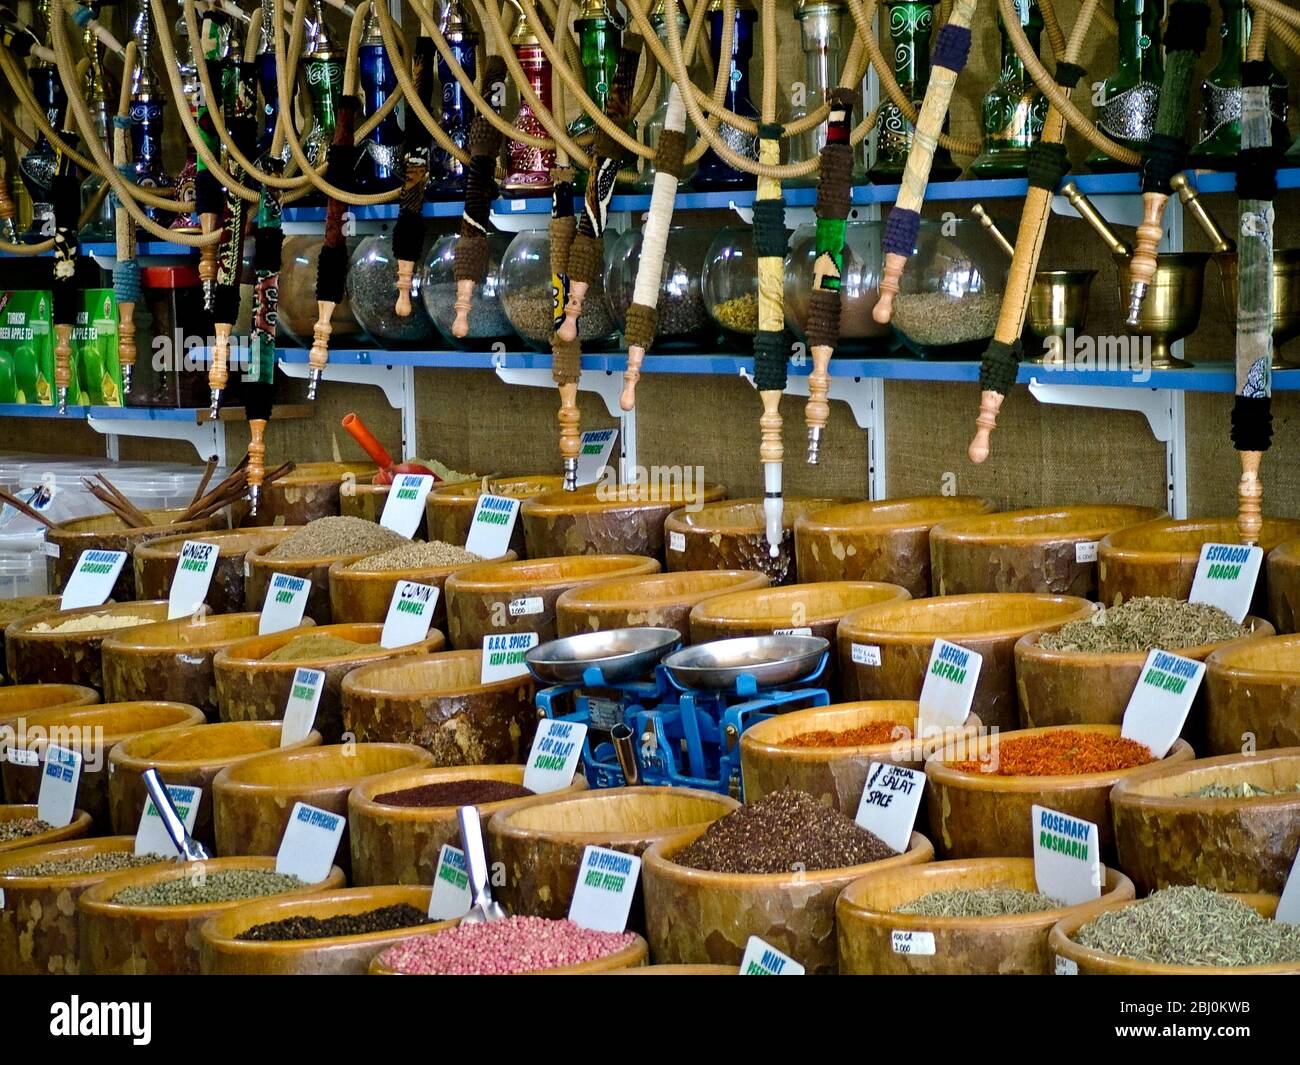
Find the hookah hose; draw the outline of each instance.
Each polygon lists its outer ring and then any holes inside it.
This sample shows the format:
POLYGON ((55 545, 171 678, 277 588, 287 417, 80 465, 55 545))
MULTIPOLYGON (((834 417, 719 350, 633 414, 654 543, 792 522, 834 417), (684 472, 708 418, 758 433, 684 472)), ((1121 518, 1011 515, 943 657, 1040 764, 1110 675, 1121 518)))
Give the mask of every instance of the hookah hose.
POLYGON ((1207 0, 1177 0, 1170 9, 1164 39, 1166 53, 1164 74, 1153 132, 1142 153, 1141 180, 1143 219, 1136 229, 1134 253, 1129 268, 1130 288, 1126 322, 1130 327, 1138 324, 1142 304, 1157 267, 1157 249, 1163 234, 1163 214, 1171 191, 1170 180, 1186 167, 1187 148, 1185 140, 1189 96, 1196 59, 1204 51, 1210 15, 1207 0))
MULTIPOLYGON (((408 118, 403 158, 403 180, 400 198, 400 209, 393 235, 393 248, 397 263, 395 313, 402 318, 411 315, 411 294, 415 263, 421 252, 424 236, 422 214, 425 189, 427 184, 431 138, 423 123, 408 118)), ((417 93, 426 107, 431 104, 435 52, 432 39, 422 33, 417 38, 414 49, 412 74, 417 93)))
POLYGON ((890 322, 903 271, 915 247, 926 189, 939 135, 948 112, 956 79, 967 63, 971 39, 970 25, 976 4, 975 0, 956 0, 950 20, 939 29, 932 54, 933 71, 918 118, 896 202, 889 215, 883 240, 884 260, 879 288, 879 298, 872 312, 875 321, 883 325, 890 322))
POLYGON ((648 216, 644 225, 641 251, 632 302, 628 309, 624 333, 628 345, 627 362, 620 402, 621 410, 630 411, 635 408, 635 391, 645 353, 654 341, 657 328, 657 306, 665 251, 686 151, 685 124, 685 108, 679 86, 675 82, 670 85, 664 127, 659 136, 654 165, 655 174, 648 216))
MULTIPOLYGON (((113 287, 119 315, 119 364, 122 372, 124 394, 130 394, 137 348, 134 310, 141 297, 141 271, 136 256, 136 229, 129 211, 123 209, 120 197, 113 191, 115 237, 117 258, 113 270, 113 287)), ((129 132, 130 78, 124 76, 121 84, 118 113, 113 116, 113 155, 118 171, 124 178, 129 170, 129 132)), ((128 53, 133 53, 135 46, 133 41, 128 46, 128 53)))
MULTIPOLYGON (((80 206, 80 183, 71 159, 64 153, 59 153, 56 172, 51 185, 51 198, 54 210, 55 230, 52 275, 52 318, 56 336, 54 381, 56 389, 58 413, 66 414, 69 390, 72 379, 72 352, 71 339, 78 312, 81 292, 76 276, 79 247, 77 225, 80 206)), ((68 140, 76 140, 75 135, 68 133, 68 140)))
POLYGON ((829 416, 829 363, 840 334, 840 295, 846 225, 851 196, 853 153, 849 143, 852 111, 856 93, 843 87, 832 90, 826 142, 822 150, 816 208, 817 216, 814 273, 808 313, 807 332, 813 363, 809 379, 809 397, 804 411, 808 431, 807 464, 818 466, 822 434, 829 416))
MULTIPOLYGON (((272 411, 274 378, 276 366, 276 328, 278 320, 278 285, 283 241, 281 193, 274 185, 264 185, 255 220, 253 261, 255 279, 249 371, 245 381, 244 396, 250 435, 248 447, 248 486, 251 515, 257 516, 265 471, 265 433, 272 411)), ((275 147, 264 163, 272 175, 284 166, 275 147)))
POLYGON ((557 153, 557 165, 552 171, 552 214, 549 231, 549 239, 552 280, 553 327, 552 334, 552 377, 559 391, 560 407, 557 414, 560 450, 563 462, 563 487, 565 491, 576 491, 576 472, 581 440, 580 417, 576 402, 578 382, 581 374, 581 347, 577 337, 567 340, 563 338, 561 330, 570 291, 569 264, 576 233, 573 202, 573 171, 557 153))

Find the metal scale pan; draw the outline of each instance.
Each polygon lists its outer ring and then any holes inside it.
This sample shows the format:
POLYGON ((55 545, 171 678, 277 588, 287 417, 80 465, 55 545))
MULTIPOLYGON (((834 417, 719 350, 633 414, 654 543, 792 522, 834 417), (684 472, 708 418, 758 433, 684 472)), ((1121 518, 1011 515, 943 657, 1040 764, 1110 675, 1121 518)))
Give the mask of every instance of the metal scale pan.
POLYGON ((531 649, 525 654, 525 661, 535 678, 549 684, 567 684, 590 683, 588 676, 592 670, 598 670, 603 683, 615 684, 644 677, 652 672, 663 656, 681 643, 681 634, 674 628, 634 627, 576 635, 548 642, 531 649))
POLYGON ((685 689, 735 691, 742 677, 750 676, 758 688, 778 687, 818 673, 827 656, 830 641, 820 637, 796 635, 765 635, 719 640, 687 647, 668 655, 663 661, 664 668, 674 683, 685 689))

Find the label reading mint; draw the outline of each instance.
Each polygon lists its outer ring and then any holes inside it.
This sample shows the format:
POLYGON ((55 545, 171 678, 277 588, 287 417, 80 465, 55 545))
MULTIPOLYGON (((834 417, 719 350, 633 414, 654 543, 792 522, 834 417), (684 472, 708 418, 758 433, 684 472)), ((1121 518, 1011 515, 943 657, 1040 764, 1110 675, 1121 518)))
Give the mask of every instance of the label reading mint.
POLYGON ((805 975, 805 967, 757 936, 750 935, 739 969, 739 975, 805 975))
POLYGON ((669 550, 679 553, 685 551, 686 544, 684 532, 676 531, 669 531, 669 550))
POLYGON ((933 956, 936 952, 934 934, 926 931, 895 930, 891 931, 891 943, 893 954, 933 956))
POLYGON ((853 643, 851 647, 851 657, 854 664, 878 667, 881 663, 881 651, 879 646, 853 643))
POLYGON ((259 620, 259 635, 272 634, 299 626, 303 618, 311 585, 309 579, 273 572, 269 582, 259 620))
POLYGON ((1036 887, 1038 891, 1069 906, 1095 900, 1101 896, 1102 876, 1096 823, 1086 821, 1034 804, 1031 809, 1036 887))
POLYGON ((868 776, 855 818, 859 826, 875 835, 896 852, 904 852, 908 847, 922 795, 925 779, 924 770, 914 770, 888 763, 873 762, 869 765, 868 776))
POLYGON ((598 931, 611 932, 625 931, 641 866, 641 858, 595 845, 587 845, 584 851, 567 919, 581 926, 598 931))
POLYGON ((465 546, 467 550, 487 559, 499 558, 507 552, 519 513, 521 500, 512 498, 485 494, 478 498, 465 546))
POLYGON ((919 702, 919 720, 922 734, 929 728, 940 728, 963 725, 969 715, 982 665, 982 655, 942 639, 937 639, 933 647, 919 702))
POLYGON ((381 635, 380 644, 385 649, 408 645, 422 641, 427 638, 435 608, 439 597, 439 589, 435 586, 400 579, 396 585, 381 635))
POLYGON ((428 916, 434 920, 448 920, 463 917, 472 907, 472 898, 468 885, 468 871, 463 851, 449 844, 443 844, 440 850, 430 897, 428 916))
POLYGON ((558 790, 569 786, 582 754, 587 727, 584 723, 559 721, 552 718, 546 718, 539 723, 526 765, 523 781, 523 786, 539 794, 558 790))
POLYGON ((276 856, 276 873, 295 876, 309 884, 317 884, 328 876, 346 824, 346 817, 300 802, 295 803, 276 856))
POLYGON ((590 430, 582 434, 576 472, 576 482, 579 487, 594 483, 600 479, 609 464, 609 458, 619 432, 615 429, 590 430))
POLYGON ((536 632, 489 635, 484 638, 482 650, 480 684, 486 684, 527 674, 528 668, 525 658, 527 651, 538 645, 539 637, 536 632))
POLYGON ((511 617, 517 617, 541 614, 544 609, 544 601, 542 597, 525 597, 510 601, 508 605, 508 612, 511 617))
POLYGON ((169 620, 194 614, 204 603, 219 555, 219 545, 195 541, 184 541, 169 594, 168 616, 169 620))
POLYGON ((78 786, 82 768, 82 755, 77 751, 49 743, 45 752, 45 763, 38 795, 38 818, 57 828, 63 828, 71 823, 75 809, 78 786))
POLYGON ((1075 543, 1075 561, 1080 564, 1095 563, 1098 558, 1098 541, 1080 541, 1075 543))
MULTIPOLYGON (((135 838, 134 851, 136 855, 153 854, 176 855, 180 853, 166 828, 156 804, 147 795, 135 838)), ((203 789, 198 787, 175 785, 166 785, 167 791, 188 833, 193 833, 203 789)))
POLYGON ((1156 759, 1164 758, 1181 732, 1206 670, 1205 663, 1153 648, 1148 655, 1125 710, 1122 723, 1121 736, 1143 744, 1149 748, 1156 759))
POLYGON ((430 475, 398 474, 391 484, 379 524, 409 539, 413 537, 425 513, 425 501, 436 479, 430 475))
POLYGON ((101 605, 107 600, 127 558, 127 552, 90 549, 83 551, 62 593, 60 610, 101 605))
POLYGON ((1208 543, 1203 545, 1188 601, 1218 606, 1240 623, 1248 615, 1264 553, 1262 547, 1228 544, 1208 543))
POLYGON ((325 680, 325 673, 320 670, 305 668, 296 668, 283 716, 280 746, 284 747, 303 741, 312 730, 325 680))

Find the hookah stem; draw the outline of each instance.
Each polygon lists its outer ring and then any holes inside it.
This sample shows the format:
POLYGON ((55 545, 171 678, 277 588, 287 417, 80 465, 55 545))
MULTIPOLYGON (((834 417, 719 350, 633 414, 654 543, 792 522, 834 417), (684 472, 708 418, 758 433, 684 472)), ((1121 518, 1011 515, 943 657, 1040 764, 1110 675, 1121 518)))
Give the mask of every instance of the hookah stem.
POLYGON ((1204 50, 1210 14, 1206 0, 1177 0, 1170 9, 1165 34, 1165 68, 1153 132, 1142 153, 1141 180, 1143 219, 1136 229, 1134 253, 1129 267, 1130 287, 1126 323, 1132 327, 1138 324, 1142 303, 1157 268, 1157 249, 1163 234, 1163 215, 1171 188, 1171 178, 1186 167, 1187 149, 1185 137, 1189 96, 1196 60, 1204 50))
POLYGON ((897 200, 889 215, 883 242, 885 257, 879 289, 879 299, 873 310, 873 319, 882 325, 890 322, 902 274, 915 247, 923 204, 934 154, 950 104, 956 79, 967 62, 971 39, 970 25, 977 0, 956 0, 951 18, 938 31, 932 53, 932 73, 918 117, 897 200))
MULTIPOLYGON (((247 479, 251 512, 256 517, 265 473, 265 431, 272 412, 274 378, 276 366, 276 327, 278 319, 278 285, 283 239, 281 193, 275 185, 263 185, 255 223, 253 260, 255 280, 249 374, 244 393, 250 436, 248 451, 249 462, 247 479)), ((277 174, 284 166, 274 147, 263 162, 268 173, 277 174)))
MULTIPOLYGON (((195 207, 204 236, 219 232, 222 225, 228 192, 200 154, 195 156, 195 207)), ((195 115, 198 136, 214 154, 221 148, 211 114, 222 105, 223 83, 227 60, 221 59, 214 63, 217 69, 217 97, 200 102, 195 115)), ((215 290, 219 259, 225 236, 201 248, 198 269, 202 288, 204 311, 215 314, 215 290)), ((214 393, 211 407, 214 418, 217 407, 219 390, 225 384, 224 353, 218 369, 218 357, 215 351, 209 374, 210 390, 214 393), (222 383, 214 383, 219 375, 222 383)), ((204 38, 201 31, 199 36, 191 40, 190 47, 196 61, 208 58, 203 54, 204 38)), ((178 96, 177 109, 188 107, 188 101, 178 96)), ((230 176, 239 178, 236 167, 232 165, 230 176)))
MULTIPOLYGON (((122 374, 124 394, 130 394, 137 347, 134 310, 141 297, 141 271, 136 256, 136 228, 129 211, 125 209, 117 193, 113 190, 114 218, 117 259, 113 271, 113 287, 119 314, 119 362, 122 374)), ((130 82, 129 69, 125 69, 122 82, 118 112, 113 118, 113 162, 124 180, 129 176, 130 82)), ((134 42, 127 47, 129 51, 134 49, 134 42)))
POLYGON ((641 254, 634 286, 633 300, 627 312, 625 336, 628 345, 627 362, 620 402, 621 410, 630 411, 635 408, 635 391, 645 353, 654 341, 657 328, 657 304, 664 256, 686 153, 685 108, 680 87, 674 81, 670 86, 664 127, 660 134, 654 163, 655 174, 648 216, 644 225, 641 254))
MULTIPOLYGON (((424 236, 422 214, 425 189, 428 179, 431 136, 423 124, 411 116, 407 125, 403 159, 403 177, 399 215, 393 234, 394 254, 397 260, 397 292, 395 311, 401 318, 411 315, 411 293, 415 263, 420 253, 424 236)), ((428 107, 431 103, 435 51, 432 39, 422 31, 416 39, 412 61, 412 76, 420 100, 428 107)))
MULTIPOLYGON (((80 208, 80 184, 73 162, 66 152, 58 152, 56 172, 51 184, 51 199, 54 210, 55 229, 52 274, 52 317, 56 336, 55 359, 55 382, 59 414, 66 413, 69 388, 71 384, 71 338, 79 307, 80 290, 76 277, 79 246, 77 225, 80 208)), ((75 144, 77 136, 65 126, 64 137, 69 144, 75 144)), ((62 11, 52 12, 52 18, 62 18, 62 11)))
POLYGON ((822 150, 816 208, 816 255, 808 315, 807 333, 813 361, 805 419, 808 430, 807 462, 811 465, 819 464, 821 437, 828 419, 829 363, 840 334, 840 300, 844 242, 851 195, 853 152, 849 142, 855 91, 837 86, 830 93, 831 106, 826 142, 822 150))
MULTIPOLYGON (((497 194, 496 166, 503 139, 501 131, 480 111, 476 110, 468 131, 469 164, 466 171, 464 205, 453 267, 457 286, 452 333, 459 338, 467 337, 474 290, 486 277, 489 255, 488 236, 496 230, 491 221, 491 205, 497 194)), ((498 55, 488 57, 482 82, 487 87, 505 79, 505 61, 498 55)))
POLYGON ((576 472, 581 440, 580 417, 576 402, 578 382, 581 374, 581 348, 579 339, 564 340, 561 331, 570 288, 569 263, 576 230, 573 201, 573 172, 564 154, 557 154, 557 165, 552 171, 552 215, 549 228, 552 283, 553 326, 552 335, 552 377, 559 390, 560 406, 557 416, 560 452, 563 460, 563 486, 566 491, 576 491, 576 472))

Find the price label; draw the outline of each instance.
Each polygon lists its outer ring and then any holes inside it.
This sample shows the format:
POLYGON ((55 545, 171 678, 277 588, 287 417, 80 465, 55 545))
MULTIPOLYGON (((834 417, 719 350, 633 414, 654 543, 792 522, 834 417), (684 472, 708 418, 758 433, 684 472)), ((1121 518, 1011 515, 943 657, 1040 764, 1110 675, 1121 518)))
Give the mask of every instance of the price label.
POLYGON ((926 931, 893 930, 891 934, 891 944, 894 954, 931 956, 936 953, 934 933, 926 931))
POLYGON ((42 542, 42 551, 45 556, 53 558, 57 558, 61 557, 61 548, 59 544, 48 541, 42 542))
POLYGON ((933 647, 919 702, 919 717, 922 734, 927 728, 959 726, 966 721, 972 705, 982 665, 982 655, 942 639, 937 639, 933 647))
POLYGON ((55 745, 48 744, 45 753, 45 763, 38 795, 38 818, 57 828, 65 827, 71 823, 75 809, 78 786, 82 768, 82 755, 77 751, 55 745))
POLYGON ((468 871, 463 851, 449 844, 443 844, 440 850, 431 893, 428 915, 432 920, 447 920, 463 917, 472 907, 472 898, 468 884, 468 871))
POLYGON ((1097 825, 1035 804, 1031 808, 1035 877, 1038 891, 1069 906, 1098 899, 1101 893, 1102 878, 1097 825))
POLYGON ((888 763, 872 762, 869 767, 867 782, 860 801, 855 820, 859 826, 875 835, 898 853, 905 851, 909 845, 925 782, 924 770, 914 770, 888 763))
POLYGON ((802 627, 792 627, 778 628, 773 630, 775 635, 811 636, 813 634, 811 627, 804 626, 802 627))
POLYGON ((1190 602, 1207 604, 1219 607, 1240 623, 1249 611, 1264 553, 1262 547, 1228 544, 1206 543, 1202 547, 1189 598, 1190 602))
POLYGON ((276 873, 295 876, 309 884, 318 884, 328 876, 346 824, 346 817, 298 801, 294 806, 276 857, 276 873))
POLYGON ((269 582, 259 620, 259 635, 271 634, 300 626, 304 615, 311 585, 308 579, 274 572, 269 582))
POLYGON ((869 645, 855 643, 851 645, 851 657, 854 664, 876 667, 881 666, 881 653, 879 645, 869 645))
POLYGON ((1121 736, 1145 744, 1157 759, 1164 757, 1181 732, 1206 670, 1205 663, 1156 649, 1149 652, 1138 681, 1126 707, 1122 723, 1121 736))
POLYGON ((320 670, 305 668, 296 668, 283 716, 280 746, 285 747, 303 741, 312 730, 325 681, 325 673, 320 670))
MULTIPOLYGON (((147 794, 134 842, 135 855, 156 854, 170 856, 180 853, 168 832, 156 804, 147 794)), ((175 785, 166 785, 167 791, 188 833, 193 833, 203 789, 198 787, 175 785)))
POLYGON ((440 590, 435 586, 400 579, 396 585, 381 635, 380 644, 382 648, 394 648, 419 642, 427 638, 440 590))
POLYGON ((805 967, 757 936, 750 936, 741 962, 739 975, 805 975, 805 967))
POLYGON ((32 767, 39 765, 41 761, 36 751, 26 748, 10 746, 7 751, 7 761, 11 764, 19 766, 32 767))
POLYGON ((413 537, 425 513, 425 501, 436 480, 430 475, 398 474, 391 484, 379 524, 409 539, 413 537))
POLYGON ((1098 558, 1098 541, 1080 541, 1075 543, 1075 561, 1079 564, 1095 563, 1098 558))
POLYGON ((487 559, 500 558, 508 550, 522 501, 513 498, 483 494, 478 498, 465 546, 467 550, 487 559))
POLYGON ((542 597, 524 597, 508 602, 508 612, 511 617, 529 616, 544 613, 544 601, 542 597))
POLYGON ((174 619, 194 614, 204 603, 219 555, 219 545, 196 541, 184 541, 169 594, 168 619, 174 619))
POLYGON ((539 794, 555 791, 569 786, 582 753, 587 727, 584 723, 559 721, 552 718, 540 720, 526 765, 523 781, 525 787, 539 794))
POLYGON ((626 927, 641 866, 641 858, 618 851, 588 844, 584 851, 568 915, 569 920, 588 929, 609 932, 623 932, 626 927))
POLYGON ((684 552, 686 548, 685 534, 679 531, 669 531, 669 550, 676 553, 684 552))
POLYGON ((1054 974, 1058 976, 1075 976, 1079 975, 1078 964, 1072 959, 1059 955, 1055 955, 1054 974))
POLYGON ((486 684, 523 675, 529 672, 525 658, 526 652, 539 644, 539 635, 535 632, 490 635, 484 638, 482 650, 480 684, 486 684))
POLYGON ((604 429, 582 432, 576 472, 576 482, 578 486, 592 484, 599 480, 609 464, 609 458, 617 438, 618 429, 604 429))
POLYGON ((127 558, 127 552, 89 549, 83 551, 62 593, 60 609, 67 610, 82 607, 102 605, 108 598, 127 558))

